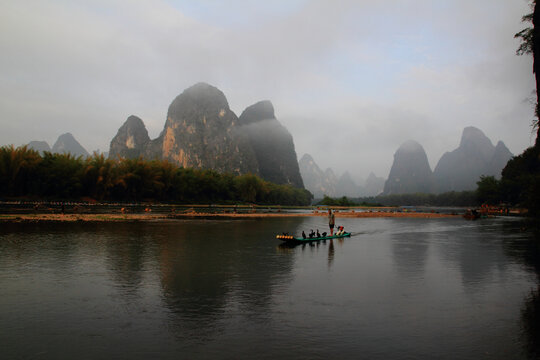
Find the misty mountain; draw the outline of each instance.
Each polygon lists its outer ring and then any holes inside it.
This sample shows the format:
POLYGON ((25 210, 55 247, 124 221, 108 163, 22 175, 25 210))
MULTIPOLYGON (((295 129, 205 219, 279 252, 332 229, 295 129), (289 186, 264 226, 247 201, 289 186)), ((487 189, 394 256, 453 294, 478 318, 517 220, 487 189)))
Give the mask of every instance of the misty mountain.
POLYGON ((389 176, 385 183, 384 190, 385 195, 395 194, 416 193, 428 193, 432 191, 433 187, 433 183, 432 172, 425 152, 423 148, 417 141, 409 140, 402 144, 395 153, 393 162, 389 176))
POLYGON ((305 153, 299 161, 299 167, 305 188, 313 194, 315 198, 321 198, 325 195, 331 196, 335 196, 337 179, 331 169, 327 169, 324 173, 315 162, 311 155, 305 153))
POLYGON ((42 156, 44 152, 51 152, 51 149, 49 145, 46 141, 32 141, 26 145, 29 147, 27 148, 32 149, 38 151, 42 156))
POLYGON ((199 83, 183 91, 174 99, 169 108, 164 128, 158 138, 151 140, 142 120, 135 116, 130 116, 120 128, 110 144, 110 157, 114 158, 118 156, 130 158, 141 156, 148 159, 165 159, 180 166, 207 169, 236 174, 250 173, 260 175, 263 179, 279 184, 289 184, 303 189, 303 182, 301 178, 292 136, 284 126, 275 118, 273 105, 268 101, 262 101, 245 109, 240 118, 230 109, 225 95, 218 89, 208 84, 199 83))
POLYGON ((357 197, 362 196, 364 192, 362 187, 356 184, 352 178, 348 171, 341 175, 337 181, 336 188, 336 192, 337 196, 357 197))
POLYGON ((278 184, 290 184, 296 187, 303 188, 304 186, 300 172, 292 135, 289 132, 275 117, 273 105, 270 101, 261 101, 245 109, 237 121, 240 126, 240 132, 247 137, 254 152, 258 164, 260 175, 265 180, 278 184))
POLYGON ((230 109, 226 98, 220 90, 206 83, 198 83, 187 89, 175 98, 169 107, 166 122, 163 130, 158 138, 147 142, 143 150, 144 157, 151 159, 165 159, 179 166, 208 169, 236 174, 243 174, 248 173, 259 174, 259 169, 256 157, 248 139, 238 131, 238 118, 230 109))
POLYGON ((150 139, 148 135, 148 132, 142 120, 138 116, 131 115, 119 129, 116 136, 112 140, 110 144, 109 156, 114 159, 118 157, 129 158, 137 158, 143 155, 146 147, 150 139))
POLYGON ((435 168, 433 175, 436 185, 436 190, 439 192, 472 190, 476 189, 479 179, 481 175, 489 175, 499 177, 503 168, 512 155, 502 141, 498 142, 497 146, 493 146, 491 140, 480 130, 474 127, 466 127, 463 131, 460 143, 458 148, 443 155, 435 168))
POLYGON ((502 141, 498 141, 497 145, 496 145, 494 153, 490 161, 489 168, 492 175, 499 179, 500 179, 502 175, 502 171, 508 162, 513 156, 513 155, 502 141))
POLYGON ((69 153, 75 156, 81 156, 86 157, 90 155, 80 144, 73 136, 71 133, 66 133, 59 136, 59 137, 53 146, 51 151, 54 153, 69 153))
POLYGON ((324 171, 317 165, 311 155, 305 154, 299 161, 300 172, 304 181, 305 188, 313 193, 315 198, 322 198, 326 195, 332 197, 338 197, 345 196, 349 197, 374 196, 380 194, 383 190, 385 179, 376 177, 372 172, 366 181, 365 186, 357 184, 347 170, 338 178, 330 167, 324 171))
POLYGON ((363 194, 360 196, 375 196, 380 194, 383 192, 385 183, 385 179, 381 177, 377 177, 373 172, 371 172, 365 182, 363 194))

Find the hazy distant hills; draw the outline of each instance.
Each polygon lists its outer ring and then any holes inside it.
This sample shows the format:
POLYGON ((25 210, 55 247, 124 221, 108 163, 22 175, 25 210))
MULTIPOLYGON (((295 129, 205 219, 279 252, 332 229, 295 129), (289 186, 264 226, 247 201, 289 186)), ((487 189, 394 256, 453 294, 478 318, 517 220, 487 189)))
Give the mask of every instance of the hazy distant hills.
POLYGON ((378 195, 383 191, 385 182, 385 179, 381 177, 377 177, 373 172, 371 172, 365 182, 364 189, 364 195, 361 196, 374 196, 378 195))
POLYGON ((81 156, 86 157, 90 155, 80 144, 73 136, 71 133, 66 133, 59 136, 59 137, 55 143, 52 148, 52 153, 70 153, 75 156, 81 156))
POLYGON ((75 139, 71 133, 66 133, 59 136, 59 137, 51 149, 48 143, 44 141, 32 141, 28 144, 28 148, 33 149, 42 153, 48 151, 54 153, 70 153, 76 157, 81 156, 86 157, 90 155, 85 148, 75 139))
POLYGON ((497 146, 493 146, 492 142, 486 137, 482 131, 474 127, 467 127, 463 131, 459 147, 453 151, 445 153, 441 158, 435 168, 433 175, 435 183, 435 191, 440 192, 463 190, 472 190, 476 189, 476 183, 479 179, 481 175, 490 175, 500 178, 501 172, 508 161, 513 155, 508 149, 502 141, 498 142, 497 146))
POLYGON ((260 175, 263 179, 280 184, 290 184, 297 187, 303 187, 292 136, 275 118, 272 104, 267 100, 248 107, 239 119, 230 108, 225 95, 217 88, 205 83, 199 83, 187 89, 175 98, 169 107, 164 129, 158 138, 150 140, 143 121, 133 115, 125 122, 111 142, 109 156, 133 158, 140 155, 149 159, 166 159, 180 166, 207 169, 236 174, 250 173, 260 175))
MULTIPOLYGON (((371 173, 364 183, 358 184, 346 170, 339 178, 332 169, 321 170, 311 155, 305 154, 298 162, 292 135, 275 117, 274 108, 270 101, 261 101, 246 108, 239 117, 230 109, 225 95, 217 88, 205 83, 198 83, 185 90, 173 100, 169 107, 164 129, 156 139, 150 139, 143 120, 134 115, 129 116, 110 142, 109 158, 126 158, 165 159, 179 166, 215 170, 219 172, 237 174, 256 174, 268 181, 278 184, 289 184, 299 188, 306 187, 317 199, 327 195, 333 197, 358 197, 395 194, 476 190, 476 183, 482 175, 500 176, 502 170, 512 155, 503 142, 499 141, 496 146, 477 127, 464 128, 458 148, 442 155, 433 172, 430 167, 425 150, 418 142, 410 140, 402 144, 394 155, 394 159, 387 181, 371 173)), ((40 152, 67 153, 85 157, 90 155, 70 133, 61 135, 51 149, 45 141, 32 141, 27 146, 40 152)))
POLYGON ((377 195, 382 192, 384 184, 384 179, 377 177, 371 172, 364 186, 358 185, 347 171, 338 178, 330 167, 323 172, 310 154, 305 154, 299 161, 300 172, 304 181, 305 188, 314 194, 314 198, 321 198, 325 195, 332 197, 338 197, 345 196, 350 197, 373 196, 377 195))
POLYGON ((313 194, 315 198, 321 198, 325 195, 331 196, 335 196, 335 177, 329 168, 326 173, 322 171, 309 154, 304 154, 299 162, 299 167, 301 175, 302 176, 305 188, 309 190, 313 194))
POLYGON ((426 154, 422 146, 416 142, 412 141, 405 142, 396 152, 389 177, 385 184, 384 194, 398 194, 422 192, 438 192, 475 190, 480 177, 484 175, 500 177, 502 170, 512 155, 502 141, 498 142, 497 146, 493 146, 492 142, 486 137, 482 131, 474 127, 467 127, 463 131, 459 147, 451 152, 446 152, 439 161, 433 173, 430 169, 426 154))
POLYGON ((384 186, 384 194, 388 195, 392 194, 415 193, 429 193, 433 191, 433 185, 432 172, 424 149, 420 144, 413 140, 409 140, 400 146, 394 155, 394 159, 389 176, 384 186))
POLYGON ((46 141, 32 141, 26 145, 29 147, 27 148, 35 150, 41 153, 42 154, 45 152, 51 152, 51 149, 49 145, 46 141))

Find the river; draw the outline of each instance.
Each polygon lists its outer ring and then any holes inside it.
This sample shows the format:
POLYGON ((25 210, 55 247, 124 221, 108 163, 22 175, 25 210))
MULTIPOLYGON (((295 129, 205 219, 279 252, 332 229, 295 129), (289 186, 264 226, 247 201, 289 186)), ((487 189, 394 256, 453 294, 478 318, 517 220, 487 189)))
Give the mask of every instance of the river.
POLYGON ((457 219, 372 218, 336 219, 353 237, 294 247, 280 247, 275 235, 282 232, 298 233, 312 229, 327 231, 324 217, 246 220, 179 220, 131 223, 1 224, 0 231, 0 338, 2 358, 11 359, 150 359, 428 359, 529 359, 540 355, 538 333, 538 288, 540 267, 532 233, 525 229, 519 219, 501 218, 472 221, 457 219))

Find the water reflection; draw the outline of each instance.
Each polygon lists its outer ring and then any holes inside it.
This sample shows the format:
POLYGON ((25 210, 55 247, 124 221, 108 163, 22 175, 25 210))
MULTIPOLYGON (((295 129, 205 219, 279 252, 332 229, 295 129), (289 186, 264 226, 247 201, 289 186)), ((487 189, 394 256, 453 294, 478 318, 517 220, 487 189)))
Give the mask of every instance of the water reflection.
POLYGON ((490 352, 502 358, 521 358, 520 348, 531 358, 538 358, 539 270, 539 243, 516 222, 495 220, 472 223, 459 220, 371 219, 344 219, 345 227, 358 235, 351 238, 294 246, 279 245, 274 235, 284 231, 297 234, 307 228, 322 228, 320 219, 296 219, 221 221, 180 221, 131 224, 99 224, 9 225, 0 227, 0 336, 8 346, 2 351, 5 358, 62 357, 107 357, 114 346, 116 357, 150 358, 157 354, 176 359, 180 353, 187 358, 233 358, 332 358, 339 354, 344 358, 475 358, 490 352), (65 343, 77 343, 77 350, 66 349, 65 343))
POLYGON ((138 226, 133 226, 133 224, 118 224, 110 227, 104 235, 107 255, 107 264, 113 280, 122 290, 125 295, 135 296, 139 291, 146 271, 151 269, 146 269, 145 265, 156 255, 152 253, 153 246, 152 241, 152 234, 156 232, 156 224, 150 224, 138 226))
POLYGON ((393 259, 397 267, 398 274, 408 277, 422 277, 425 271, 425 264, 429 248, 430 240, 430 233, 406 232, 401 232, 392 235, 393 241, 392 245, 393 253, 393 259))
POLYGON ((328 252, 328 267, 330 268, 332 265, 334 261, 335 252, 333 240, 332 238, 329 243, 328 252))
POLYGON ((205 341, 215 333, 221 331, 223 326, 218 323, 227 311, 229 317, 231 312, 264 314, 270 305, 273 288, 286 282, 292 265, 293 258, 277 256, 267 249, 276 245, 267 241, 269 233, 275 233, 275 223, 255 221, 229 222, 218 221, 194 223, 168 228, 160 244, 160 269, 164 301, 174 314, 172 318, 177 336, 205 341))
POLYGON ((536 274, 539 285, 535 288, 531 289, 525 298, 521 310, 521 326, 523 334, 525 351, 529 359, 540 359, 540 229, 537 223, 532 224, 526 220, 503 223, 502 229, 506 235, 503 247, 506 254, 515 259, 521 263, 536 274))
MULTIPOLYGON (((317 252, 323 249, 327 249, 327 258, 328 268, 330 268, 334 262, 335 250, 334 243, 334 239, 330 239, 328 240, 323 240, 308 242, 283 242, 279 244, 277 248, 279 252, 283 254, 287 254, 291 255, 296 253, 294 249, 300 249, 301 252, 309 251, 311 252, 315 251, 317 252)), ((338 244, 341 245, 345 242, 343 238, 338 238, 340 239, 335 239, 338 244)))
POLYGON ((522 329, 524 334, 525 339, 524 343, 526 352, 530 359, 540 359, 540 284, 535 290, 531 290, 530 294, 525 299, 521 312, 522 329))

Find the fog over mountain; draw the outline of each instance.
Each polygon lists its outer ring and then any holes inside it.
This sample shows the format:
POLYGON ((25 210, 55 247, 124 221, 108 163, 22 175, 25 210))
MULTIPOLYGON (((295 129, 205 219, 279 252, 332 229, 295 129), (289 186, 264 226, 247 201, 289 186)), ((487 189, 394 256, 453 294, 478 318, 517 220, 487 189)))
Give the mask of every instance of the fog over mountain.
POLYGON ((46 141, 38 141, 34 140, 36 141, 32 141, 26 145, 28 145, 28 148, 35 150, 41 153, 42 154, 45 152, 50 152, 51 150, 50 146, 49 145, 46 141))
POLYGON ((409 139, 400 146, 394 155, 394 159, 390 173, 384 187, 384 195, 411 193, 431 193, 433 190, 433 181, 431 168, 430 168, 425 150, 418 142, 409 139))
POLYGON ((243 111, 238 120, 240 126, 238 130, 248 138, 256 157, 261 177, 274 183, 281 184, 290 184, 296 187, 304 188, 304 186, 299 169, 298 161, 293 138, 289 132, 276 118, 274 112, 274 108, 271 102, 267 100, 258 102, 250 106, 243 111))
POLYGON ((376 176, 372 171, 366 181, 355 180, 348 171, 344 172, 341 176, 337 177, 333 170, 329 167, 323 172, 310 154, 304 154, 299 162, 300 172, 304 182, 305 188, 309 190, 314 195, 315 199, 319 199, 326 195, 332 197, 343 197, 341 196, 353 197, 374 196, 380 194, 383 190, 385 180, 376 176))
POLYGON ((440 159, 432 173, 424 148, 418 142, 411 140, 407 141, 400 146, 396 152, 389 177, 384 184, 384 195, 414 193, 439 193, 453 191, 464 191, 475 190, 478 182, 482 176, 493 176, 500 178, 502 169, 513 155, 501 140, 494 147, 491 141, 480 129, 471 126, 464 128, 458 149, 446 152, 440 159))
POLYGON ((157 138, 150 139, 143 120, 132 114, 119 129, 115 137, 111 140, 109 153, 111 158, 139 158, 165 160, 185 168, 209 169, 224 173, 258 175, 265 180, 278 184, 287 184, 299 188, 304 188, 300 173, 293 138, 286 128, 275 118, 273 104, 269 101, 260 101, 246 108, 239 118, 229 107, 224 93, 210 84, 200 82, 186 89, 171 102, 163 130, 157 138))
POLYGON ((388 177, 396 147, 409 139, 414 139, 424 146, 432 170, 444 153, 456 147, 455 140, 466 126, 478 127, 491 139, 502 139, 511 153, 518 154, 531 143, 530 124, 535 112, 529 100, 534 89, 531 57, 514 55, 519 42, 512 36, 524 27, 520 18, 530 10, 525 0, 357 1, 285 1, 257 2, 237 0, 226 2, 198 2, 159 0, 148 2, 106 1, 80 2, 23 0, 0 3, 0 70, 3 78, 0 84, 0 144, 22 145, 37 139, 53 144, 60 133, 71 131, 86 149, 106 149, 122 122, 132 114, 143 119, 150 139, 160 136, 170 103, 181 90, 201 81, 211 84, 227 94, 229 110, 237 114, 264 98, 271 100, 280 123, 293 136, 296 154, 310 153, 320 164, 330 167, 339 175, 348 171, 353 179, 367 178, 371 171, 384 178, 388 177))
POLYGON ((78 157, 79 156, 85 157, 90 156, 88 152, 74 137, 71 133, 66 133, 59 136, 57 140, 52 147, 51 152, 56 153, 61 153, 68 154, 68 153, 78 157))
POLYGON ((499 141, 495 147, 492 142, 481 130, 474 127, 466 127, 463 131, 460 143, 458 148, 450 152, 446 152, 439 161, 433 173, 433 178, 436 183, 435 190, 439 192, 468 190, 472 190, 476 189, 476 183, 482 175, 493 176, 500 178, 502 170, 512 155, 503 142, 499 141))

